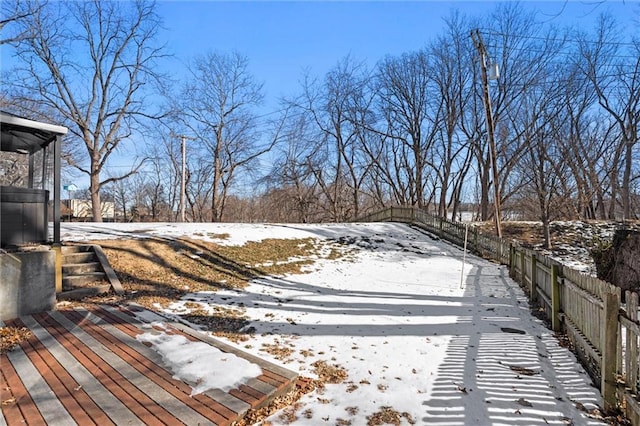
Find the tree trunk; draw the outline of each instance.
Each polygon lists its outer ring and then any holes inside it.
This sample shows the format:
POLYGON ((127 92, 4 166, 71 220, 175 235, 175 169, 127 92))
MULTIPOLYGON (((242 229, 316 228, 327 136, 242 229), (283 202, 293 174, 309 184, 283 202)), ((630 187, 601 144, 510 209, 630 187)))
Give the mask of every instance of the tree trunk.
POLYGON ((544 244, 544 248, 547 249, 551 249, 551 243, 550 226, 549 215, 547 214, 543 214, 542 221, 543 232, 544 244))
POLYGON ((90 183, 90 191, 92 207, 92 214, 94 222, 103 222, 102 215, 102 207, 100 193, 100 186, 99 173, 95 172, 91 174, 90 183))
POLYGON ((633 142, 626 137, 625 138, 625 150, 626 148, 625 157, 625 165, 623 173, 623 178, 621 192, 623 208, 623 220, 628 220, 632 219, 631 214, 631 206, 630 208, 631 194, 630 182, 631 180, 632 158, 632 154, 633 142))

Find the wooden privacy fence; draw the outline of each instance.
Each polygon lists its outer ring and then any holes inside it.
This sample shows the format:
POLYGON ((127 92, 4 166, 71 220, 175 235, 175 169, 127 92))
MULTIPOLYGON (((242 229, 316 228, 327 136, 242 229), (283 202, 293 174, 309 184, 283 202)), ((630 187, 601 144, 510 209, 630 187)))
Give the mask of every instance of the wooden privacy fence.
POLYGON ((375 222, 388 221, 408 223, 421 228, 443 239, 459 246, 463 246, 466 233, 468 250, 480 256, 509 266, 511 277, 520 284, 529 297, 532 309, 544 314, 554 331, 566 333, 573 344, 580 360, 594 381, 600 385, 605 412, 621 407, 633 425, 640 425, 639 372, 638 358, 640 353, 640 326, 638 320, 638 293, 626 291, 624 305, 621 301, 621 290, 611 284, 563 265, 549 257, 496 237, 482 234, 476 228, 433 215, 414 207, 391 207, 355 219, 359 222, 375 222))

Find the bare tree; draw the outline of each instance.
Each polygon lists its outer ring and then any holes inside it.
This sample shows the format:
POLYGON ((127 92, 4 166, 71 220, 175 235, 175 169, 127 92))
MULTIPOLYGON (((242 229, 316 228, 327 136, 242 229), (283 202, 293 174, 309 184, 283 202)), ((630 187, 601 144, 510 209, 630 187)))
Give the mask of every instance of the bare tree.
POLYGON ((110 194, 114 201, 115 217, 120 216, 123 222, 129 222, 131 219, 130 214, 131 194, 127 179, 119 179, 121 180, 114 181, 107 190, 110 194))
POLYGON ((20 21, 24 20, 39 12, 43 5, 35 1, 3 0, 1 4, 0 35, 0 45, 6 44, 17 43, 25 40, 31 37, 31 32, 27 26, 20 25, 20 21), (13 26, 17 27, 14 29, 10 28, 13 26))
POLYGON ((360 146, 367 132, 362 126, 362 120, 366 120, 368 105, 372 102, 372 97, 368 90, 369 73, 364 64, 348 56, 341 60, 327 73, 322 81, 315 81, 305 77, 302 96, 292 102, 301 113, 308 115, 318 130, 313 138, 313 154, 308 161, 317 183, 326 202, 326 208, 330 221, 343 221, 358 215, 363 194, 362 186, 369 170, 369 164, 360 146))
POLYGON ((37 12, 19 21, 21 28, 31 35, 18 43, 17 52, 22 64, 15 72, 15 77, 10 83, 24 98, 36 100, 40 105, 58 112, 70 130, 71 137, 66 137, 65 142, 82 147, 67 158, 70 164, 89 176, 93 218, 96 222, 102 220, 100 191, 103 186, 131 175, 140 168, 142 161, 137 162, 129 172, 101 180, 101 174, 110 157, 127 143, 136 139, 140 142, 142 137, 139 131, 144 120, 156 117, 148 109, 145 99, 145 85, 159 78, 154 70, 157 62, 163 55, 163 49, 154 45, 160 24, 153 2, 136 1, 124 3, 95 1, 83 2, 53 2, 38 8, 37 12))
POLYGON ((273 147, 273 138, 263 144, 259 130, 258 116, 253 109, 261 104, 263 98, 262 87, 249 72, 247 58, 235 52, 230 54, 210 53, 197 57, 190 66, 191 79, 183 88, 178 107, 185 125, 196 139, 192 145, 199 153, 201 160, 210 165, 203 168, 209 183, 210 221, 220 221, 223 216, 226 197, 240 170, 249 170, 249 166, 273 147))
POLYGON ((313 142, 315 126, 310 115, 301 110, 289 116, 283 135, 276 148, 275 159, 271 172, 265 179, 267 190, 263 197, 268 202, 270 211, 269 220, 308 223, 318 218, 315 214, 319 209, 318 202, 319 195, 318 186, 313 170, 320 168, 320 164, 315 163, 318 157, 314 155, 316 146, 313 142))
MULTIPOLYGON (((544 74, 557 57, 564 35, 557 30, 540 25, 533 13, 527 13, 518 3, 501 3, 486 19, 485 41, 492 61, 499 65, 500 76, 491 87, 491 97, 494 119, 500 194, 502 204, 521 189, 522 181, 519 175, 515 171, 526 147, 520 144, 524 140, 519 136, 523 129, 512 125, 518 121, 513 119, 523 112, 523 99, 533 90, 537 90, 544 74)), ((479 144, 474 147, 478 161, 477 165, 480 177, 482 219, 487 220, 487 209, 489 184, 486 180, 490 175, 486 169, 490 167, 489 154, 484 137, 473 141, 479 144)), ((476 96, 481 97, 481 91, 476 86, 476 96)))
POLYGON ((473 97, 474 73, 468 72, 468 64, 472 62, 472 55, 468 39, 467 23, 455 14, 448 20, 447 32, 429 45, 432 66, 433 82, 437 95, 442 101, 439 105, 434 123, 438 131, 431 153, 426 160, 435 171, 436 186, 439 191, 437 202, 437 213, 445 218, 452 206, 451 213, 455 216, 459 208, 461 189, 470 168, 473 154, 471 139, 466 137, 461 128, 463 115, 473 101, 473 97))
POLYGON ((402 144, 403 151, 397 165, 407 170, 406 179, 410 203, 422 207, 426 204, 425 183, 427 179, 427 163, 426 159, 438 130, 434 123, 442 99, 434 93, 430 71, 429 55, 424 51, 403 54, 399 57, 388 57, 379 64, 377 78, 379 85, 378 94, 382 113, 385 118, 387 128, 384 132, 402 144))
POLYGON ((522 100, 522 108, 517 118, 517 127, 523 129, 518 136, 523 140, 520 145, 524 147, 524 153, 519 164, 522 168, 521 176, 526 178, 526 182, 537 202, 538 217, 542 223, 545 248, 551 248, 550 223, 553 214, 554 200, 558 198, 558 190, 566 176, 566 164, 561 154, 566 132, 566 124, 565 111, 562 107, 562 94, 561 85, 548 69, 549 79, 545 85, 541 85, 535 90, 529 90, 522 100))
POLYGON ((611 139, 615 132, 615 128, 601 111, 593 111, 594 104, 597 100, 597 96, 586 75, 580 71, 580 59, 576 58, 577 62, 569 65, 561 80, 563 84, 559 89, 563 94, 567 125, 566 142, 560 145, 561 154, 570 170, 575 187, 575 194, 566 193, 565 202, 575 205, 573 217, 581 219, 607 219, 607 199, 606 192, 612 174, 616 174, 617 166, 611 167, 615 153, 615 141, 611 139))
MULTIPOLYGON (((620 28, 610 15, 601 15, 596 32, 596 39, 594 43, 581 33, 580 51, 584 60, 583 70, 595 89, 599 104, 611 117, 617 126, 619 134, 618 155, 620 160, 622 177, 620 187, 623 219, 632 219, 631 204, 631 197, 633 161, 633 152, 640 138, 640 39, 633 40, 629 43, 619 43, 620 28)), ((612 183, 612 194, 615 198, 618 176, 614 176, 612 183)))

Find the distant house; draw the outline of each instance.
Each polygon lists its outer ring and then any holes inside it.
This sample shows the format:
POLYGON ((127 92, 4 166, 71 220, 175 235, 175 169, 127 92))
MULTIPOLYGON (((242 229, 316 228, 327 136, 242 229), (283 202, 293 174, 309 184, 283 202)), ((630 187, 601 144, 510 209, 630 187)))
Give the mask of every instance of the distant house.
MULTIPOLYGON (((68 199, 62 201, 64 214, 68 217, 85 220, 91 220, 93 216, 92 209, 92 205, 90 200, 76 199, 68 199)), ((115 208, 115 203, 111 201, 102 201, 101 206, 102 218, 107 221, 114 220, 116 215, 115 208)))

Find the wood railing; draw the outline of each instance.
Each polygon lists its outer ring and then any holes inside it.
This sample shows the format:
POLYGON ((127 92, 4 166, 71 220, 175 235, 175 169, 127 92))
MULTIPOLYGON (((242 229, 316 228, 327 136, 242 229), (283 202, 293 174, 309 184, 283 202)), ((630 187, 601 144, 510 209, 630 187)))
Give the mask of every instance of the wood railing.
POLYGON ((625 292, 625 305, 621 303, 621 289, 607 282, 573 269, 535 251, 522 247, 517 243, 480 233, 475 227, 436 216, 412 207, 391 207, 357 218, 356 222, 375 222, 388 221, 408 223, 421 228, 438 237, 461 247, 467 234, 467 250, 480 256, 509 266, 511 277, 518 282, 529 297, 531 308, 544 313, 554 331, 566 333, 576 349, 577 356, 594 381, 601 389, 604 410, 608 412, 622 407, 633 425, 640 425, 639 373, 638 358, 640 351, 640 324, 638 320, 638 294, 634 292, 625 292))

